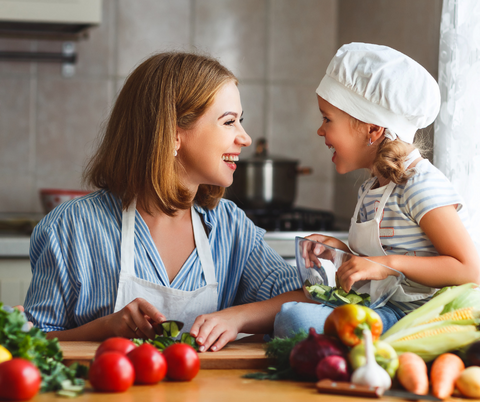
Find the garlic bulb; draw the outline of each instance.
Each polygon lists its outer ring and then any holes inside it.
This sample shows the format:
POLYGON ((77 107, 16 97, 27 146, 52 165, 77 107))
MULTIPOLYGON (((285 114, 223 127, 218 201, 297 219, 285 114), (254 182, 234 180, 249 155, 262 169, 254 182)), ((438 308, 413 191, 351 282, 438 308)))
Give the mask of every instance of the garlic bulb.
POLYGON ((376 362, 373 350, 372 336, 370 330, 366 329, 362 331, 365 345, 366 363, 365 365, 358 368, 353 372, 351 379, 352 384, 365 385, 373 387, 380 387, 385 390, 391 388, 391 379, 388 373, 376 362))

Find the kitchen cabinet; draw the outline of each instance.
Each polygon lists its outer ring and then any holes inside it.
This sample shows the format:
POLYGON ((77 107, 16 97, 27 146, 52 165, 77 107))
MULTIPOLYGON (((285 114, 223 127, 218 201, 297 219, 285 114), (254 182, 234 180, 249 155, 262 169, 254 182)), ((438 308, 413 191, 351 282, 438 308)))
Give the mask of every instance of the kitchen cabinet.
POLYGON ((25 297, 32 277, 29 258, 0 258, 0 301, 5 304, 13 306, 24 303, 25 297))

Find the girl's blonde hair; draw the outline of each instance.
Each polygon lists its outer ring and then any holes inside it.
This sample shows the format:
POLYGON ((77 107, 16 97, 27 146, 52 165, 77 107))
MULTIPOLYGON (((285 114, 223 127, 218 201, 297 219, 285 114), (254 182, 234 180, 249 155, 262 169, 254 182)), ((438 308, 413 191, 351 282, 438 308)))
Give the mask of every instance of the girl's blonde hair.
MULTIPOLYGON (((154 55, 138 66, 127 79, 114 105, 98 150, 88 163, 83 176, 84 182, 95 187, 108 190, 121 199, 123 208, 127 208, 137 196, 142 207, 149 213, 157 209, 172 217, 178 209, 190 208, 192 195, 180 182, 179 173, 182 167, 178 159, 174 157, 177 126, 189 130, 213 102, 215 95, 224 84, 231 81, 238 85, 236 77, 216 60, 206 56, 180 52, 169 52, 154 55)), ((211 209, 215 207, 224 193, 224 187, 208 185, 200 185, 194 199, 200 206, 211 209)))
MULTIPOLYGON (((400 140, 392 140, 388 138, 384 138, 378 147, 376 155, 373 164, 372 174, 379 174, 384 178, 397 184, 402 184, 412 177, 415 171, 406 169, 405 168, 404 164, 409 153, 410 145, 400 140)), ((417 135, 413 144, 422 154, 426 152, 426 142, 422 137, 417 135)), ((358 129, 361 125, 365 123, 351 116, 350 115, 352 125, 358 129)))

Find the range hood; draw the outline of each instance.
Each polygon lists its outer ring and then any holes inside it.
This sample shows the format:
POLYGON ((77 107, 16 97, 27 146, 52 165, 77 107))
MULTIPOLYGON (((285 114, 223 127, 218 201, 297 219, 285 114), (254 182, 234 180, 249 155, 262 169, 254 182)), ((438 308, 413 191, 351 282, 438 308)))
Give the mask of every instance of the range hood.
POLYGON ((88 36, 88 29, 101 23, 101 0, 0 0, 0 37, 35 39, 62 40, 79 40, 88 36))

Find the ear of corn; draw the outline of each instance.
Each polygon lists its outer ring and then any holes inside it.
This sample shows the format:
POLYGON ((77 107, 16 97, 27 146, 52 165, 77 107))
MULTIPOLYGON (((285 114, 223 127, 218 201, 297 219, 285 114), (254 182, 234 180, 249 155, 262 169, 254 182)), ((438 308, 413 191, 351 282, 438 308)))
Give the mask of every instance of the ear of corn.
POLYGON ((480 303, 477 303, 480 292, 480 287, 476 284, 468 284, 460 286, 446 288, 418 309, 408 314, 382 335, 380 339, 389 343, 398 353, 411 352, 418 354, 427 362, 446 352, 456 350, 480 339, 480 331, 476 329, 480 322, 480 303))
MULTIPOLYGON (((472 283, 449 288, 444 290, 422 306, 408 314, 391 327, 381 338, 382 340, 397 332, 428 321, 439 316, 440 314, 444 313, 445 306, 469 292, 473 292, 477 293, 479 289, 479 285, 472 283)), ((474 306, 476 304, 469 304, 471 305, 458 306, 457 308, 474 306)))
POLYGON ((437 317, 432 318, 422 323, 423 324, 434 322, 442 321, 455 320, 474 320, 480 317, 480 311, 473 308, 475 307, 465 307, 460 309, 452 311, 442 314, 437 317))
POLYGON ((425 331, 419 332, 400 338, 395 342, 400 342, 431 337, 434 336, 447 333, 453 333, 475 331, 477 327, 470 325, 448 325, 446 326, 441 326, 438 328, 430 329, 425 331))
MULTIPOLYGON (((407 338, 410 339, 419 339, 441 333, 443 328, 451 328, 452 332, 458 327, 458 328, 462 327, 475 328, 480 321, 480 320, 470 319, 472 320, 449 320, 432 322, 419 325, 391 334, 389 337, 382 337, 382 340, 391 344, 407 338)), ((447 332, 445 329, 443 332, 447 332)))
POLYGON ((441 354, 454 350, 459 349, 480 339, 480 331, 476 330, 475 326, 466 326, 460 325, 467 328, 456 332, 451 328, 452 332, 441 333, 412 340, 399 340, 390 343, 397 353, 413 352, 420 356, 424 361, 428 362, 434 359, 441 354))

